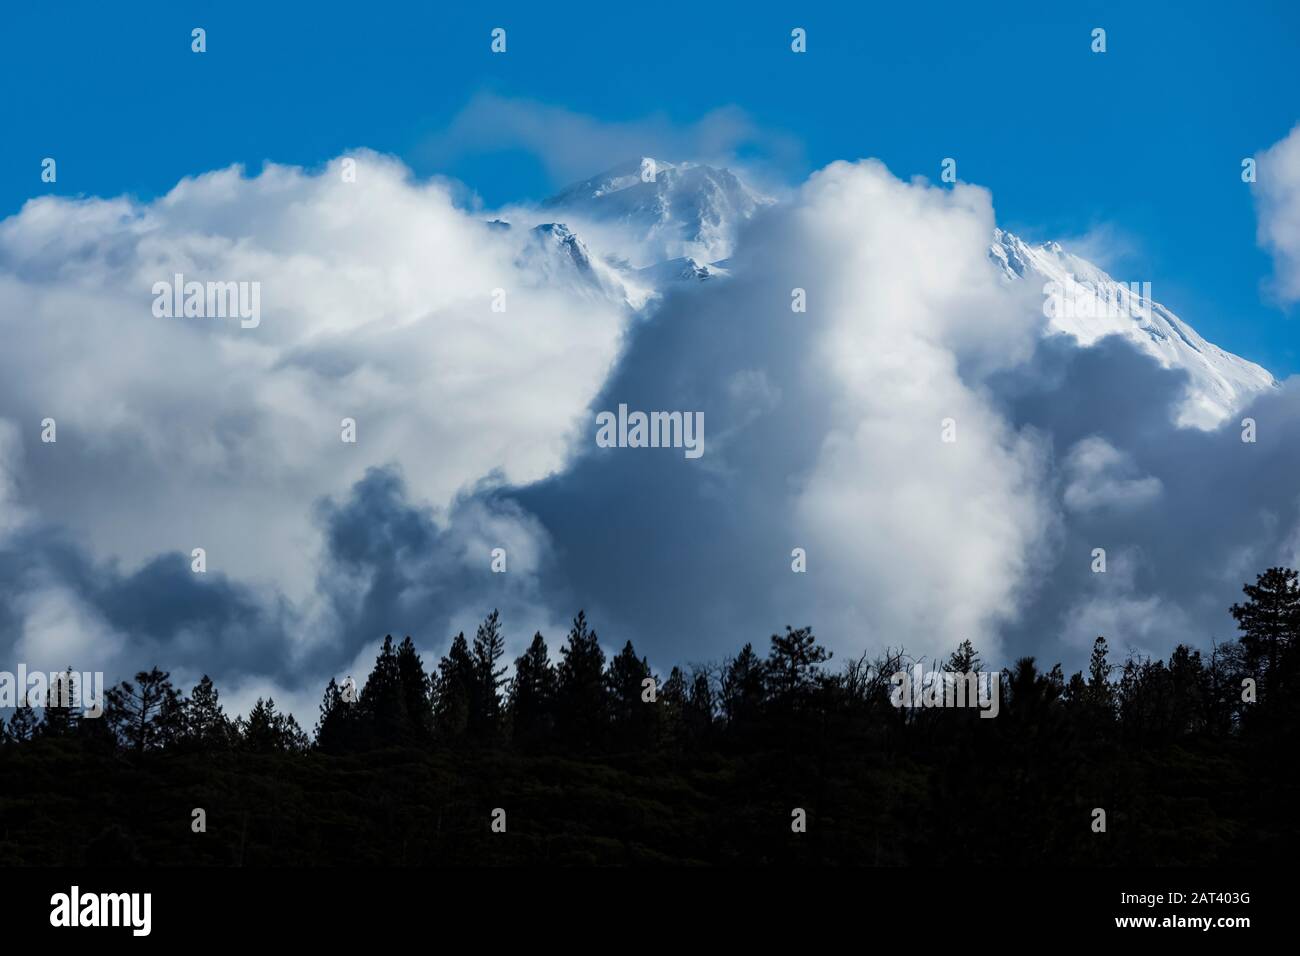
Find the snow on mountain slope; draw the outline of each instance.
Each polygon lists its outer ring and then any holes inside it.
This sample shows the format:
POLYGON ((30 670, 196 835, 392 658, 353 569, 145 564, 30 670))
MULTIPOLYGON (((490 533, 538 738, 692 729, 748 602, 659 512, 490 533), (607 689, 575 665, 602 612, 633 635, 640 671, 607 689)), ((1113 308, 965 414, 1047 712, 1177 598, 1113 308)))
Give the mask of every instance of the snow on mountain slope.
POLYGON ((552 222, 540 224, 531 229, 528 235, 528 241, 519 257, 520 263, 550 279, 562 277, 568 279, 576 277, 586 283, 599 283, 599 277, 594 269, 592 259, 586 244, 564 224, 552 222))
POLYGON ((637 275, 643 277, 656 286, 669 282, 687 280, 703 281, 712 278, 725 276, 729 273, 717 263, 704 264, 691 257, 679 257, 637 270, 637 275))
POLYGON ((637 268, 668 260, 689 257, 705 264, 729 256, 737 227, 773 200, 752 190, 729 170, 688 163, 674 164, 647 159, 625 163, 566 189, 542 203, 543 210, 563 210, 567 221, 576 221, 584 234, 602 226, 632 227, 639 237, 638 247, 624 252, 637 268))
POLYGON ((1009 281, 1021 279, 1042 286, 1051 331, 1070 335, 1085 348, 1104 336, 1118 333, 1165 368, 1184 369, 1189 375, 1187 394, 1176 419, 1179 426, 1212 429, 1236 412, 1256 394, 1278 385, 1268 370, 1211 344, 1175 315, 1150 297, 1150 286, 1118 282, 1090 262, 1063 250, 1059 244, 1052 242, 1031 246, 1011 233, 997 229, 988 254, 1009 281))
MULTIPOLYGON (((538 255, 546 276, 573 281, 590 292, 613 295, 638 310, 669 284, 727 277, 727 264, 740 226, 774 200, 755 192, 729 170, 688 163, 672 164, 646 159, 628 162, 565 189, 540 205, 547 216, 560 211, 573 230, 559 223, 543 223, 532 230, 536 241, 526 255, 538 255)), ((1215 428, 1261 392, 1278 386, 1270 372, 1212 344, 1150 296, 1150 287, 1119 282, 1093 264, 1049 242, 1033 246, 998 228, 987 254, 1008 281, 1023 280, 1043 289, 1049 333, 1068 334, 1083 348, 1116 333, 1166 368, 1186 370, 1190 381, 1176 420, 1179 427, 1215 428)))
POLYGON ((642 307, 653 292, 653 288, 645 288, 631 272, 593 256, 586 243, 562 222, 542 222, 520 233, 512 223, 499 218, 484 223, 490 230, 519 235, 515 264, 541 284, 557 288, 567 288, 570 292, 589 298, 595 297, 621 301, 635 309, 642 307))

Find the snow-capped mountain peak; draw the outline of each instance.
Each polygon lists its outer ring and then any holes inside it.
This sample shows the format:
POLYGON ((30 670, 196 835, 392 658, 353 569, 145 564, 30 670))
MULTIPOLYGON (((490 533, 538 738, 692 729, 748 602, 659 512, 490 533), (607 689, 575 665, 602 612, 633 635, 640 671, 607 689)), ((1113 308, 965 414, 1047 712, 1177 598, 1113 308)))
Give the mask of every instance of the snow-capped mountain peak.
MULTIPOLYGON (((563 219, 533 225, 521 254, 550 281, 563 282, 587 294, 612 296, 639 310, 672 284, 728 277, 727 264, 740 227, 773 200, 756 192, 729 170, 693 163, 668 163, 647 157, 631 160, 567 188, 541 204, 542 215, 563 219)), ((1177 425, 1214 429, 1256 395, 1278 385, 1268 371, 1207 341, 1153 297, 1150 283, 1118 282, 1102 269, 1053 241, 1032 245, 1009 232, 996 228, 987 254, 1008 282, 1025 282, 1042 291, 1047 334, 1069 335, 1080 347, 1089 347, 1105 336, 1118 335, 1165 368, 1184 370, 1188 376, 1186 395, 1177 412, 1177 425)))
POLYGON ((713 278, 727 276, 729 272, 717 263, 705 264, 691 257, 682 257, 666 261, 638 270, 638 274, 657 286, 676 281, 702 281, 713 278))
POLYGON ((737 227, 773 200, 751 189, 729 170, 691 163, 674 164, 646 157, 629 161, 565 189, 541 204, 544 210, 562 210, 567 221, 576 221, 581 232, 607 225, 625 227, 639 238, 638 248, 627 250, 628 256, 638 268, 666 260, 689 257, 706 264, 730 256, 737 227))
MULTIPOLYGON (((593 256, 586 243, 563 222, 542 222, 519 234, 515 263, 542 284, 567 289, 579 295, 612 298, 625 301, 635 308, 644 304, 650 292, 625 281, 621 270, 593 256)), ((509 233, 514 230, 511 223, 498 219, 485 223, 490 229, 509 233)))
POLYGON ((1085 348, 1106 335, 1119 335, 1166 368, 1184 369, 1189 377, 1185 400, 1178 411, 1178 425, 1214 429, 1258 393, 1277 386, 1274 378, 1266 369, 1213 345, 1152 297, 1150 283, 1121 283, 1090 262, 1065 250, 1056 242, 1031 245, 1012 234, 997 228, 988 254, 1008 281, 1024 280, 1042 286, 1049 332, 1070 335, 1085 348))

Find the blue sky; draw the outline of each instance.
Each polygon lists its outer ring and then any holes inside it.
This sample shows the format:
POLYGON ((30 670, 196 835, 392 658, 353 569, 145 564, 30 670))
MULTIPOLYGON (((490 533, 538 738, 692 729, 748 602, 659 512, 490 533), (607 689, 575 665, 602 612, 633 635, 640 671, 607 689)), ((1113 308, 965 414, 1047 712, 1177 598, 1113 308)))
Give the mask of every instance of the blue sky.
POLYGON ((735 106, 787 145, 775 164, 789 182, 835 159, 878 156, 897 174, 936 177, 942 157, 955 157, 961 179, 991 187, 1000 223, 1038 238, 1077 236, 1098 228, 1114 230, 1123 278, 1152 280, 1156 296, 1212 340, 1285 376, 1300 369, 1295 320, 1262 293, 1270 262, 1254 243, 1255 219, 1239 161, 1282 138, 1299 118, 1294 96, 1300 74, 1300 11, 1294 3, 1134 3, 869 4, 706 4, 682 10, 643 4, 314 4, 308 13, 263 3, 160 3, 11 6, 0 41, 5 149, 0 152, 0 208, 6 216, 46 189, 71 194, 156 196, 183 176, 241 161, 254 171, 265 160, 312 166, 356 145, 396 154, 422 175, 441 173, 462 179, 489 204, 543 195, 558 183, 532 149, 504 144, 431 153, 428 146, 477 93, 526 98, 606 122, 637 122, 654 115, 685 127, 715 108, 735 106), (200 58, 189 52, 189 29, 202 25, 208 30, 209 52, 200 58), (796 24, 809 30, 809 54, 791 55, 788 34, 796 24), (487 35, 495 25, 508 29, 508 55, 492 56, 487 35), (60 162, 54 188, 39 181, 39 161, 48 154, 60 162), (1089 52, 1089 31, 1096 25, 1109 31, 1106 55, 1089 52))

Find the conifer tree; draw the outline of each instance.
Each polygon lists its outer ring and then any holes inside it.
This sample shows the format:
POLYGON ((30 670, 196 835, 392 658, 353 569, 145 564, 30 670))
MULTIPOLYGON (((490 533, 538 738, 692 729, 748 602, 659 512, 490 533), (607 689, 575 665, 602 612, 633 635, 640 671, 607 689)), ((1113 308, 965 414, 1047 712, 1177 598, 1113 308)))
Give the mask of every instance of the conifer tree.
POLYGON ((70 667, 64 672, 54 674, 49 686, 41 735, 47 737, 70 737, 76 733, 80 717, 79 709, 73 706, 73 702, 79 699, 77 679, 70 667))
POLYGON ((494 609, 478 628, 472 645, 473 673, 473 689, 470 701, 470 730, 476 737, 486 740, 495 739, 500 723, 500 703, 499 689, 504 682, 505 667, 497 668, 497 663, 504 654, 504 640, 502 636, 498 611, 494 609))
POLYGON ((658 710, 654 705, 643 702, 644 681, 652 676, 647 658, 638 658, 632 644, 629 640, 622 650, 610 660, 606 679, 614 730, 622 746, 637 747, 649 745, 652 741, 658 710))
POLYGON ((462 631, 454 638, 447 654, 440 660, 435 685, 436 692, 434 707, 436 731, 439 737, 449 740, 455 739, 463 735, 469 727, 470 709, 475 687, 474 661, 465 635, 462 631))
POLYGON ((970 673, 979 671, 982 663, 970 640, 966 639, 962 641, 949 658, 944 670, 952 673, 970 673))
POLYGON ((1233 605, 1230 610, 1242 633, 1241 642, 1250 666, 1260 672, 1266 685, 1272 683, 1280 661, 1287 652, 1297 646, 1297 637, 1300 633, 1300 584, 1297 571, 1282 567, 1273 567, 1258 575, 1256 583, 1242 586, 1248 601, 1233 605))
POLYGON ((332 677, 325 690, 315 731, 315 741, 318 748, 327 753, 339 754, 349 751, 357 742, 355 736, 355 702, 344 701, 341 688, 332 677))
POLYGON ((1209 681, 1200 650, 1195 651, 1181 643, 1172 652, 1168 665, 1172 730, 1176 736, 1199 732, 1206 726, 1206 702, 1209 695, 1209 681))
POLYGON ((275 724, 279 745, 283 752, 292 753, 302 753, 308 751, 311 742, 309 737, 290 713, 285 712, 276 715, 276 720, 275 724))
POLYGON ((7 729, 8 737, 11 742, 20 744, 32 740, 40 731, 40 724, 35 711, 25 699, 23 703, 14 710, 7 729))
POLYGON ((386 635, 374 666, 359 696, 359 704, 366 732, 376 746, 394 745, 405 738, 408 726, 405 697, 397 655, 391 635, 386 635))
POLYGON ((1063 698, 1072 705, 1082 706, 1086 703, 1087 695, 1087 684, 1081 672, 1075 672, 1067 682, 1064 689, 1063 698))
POLYGON ((408 736, 415 741, 425 741, 431 736, 433 725, 430 678, 409 634, 403 640, 397 651, 397 673, 403 699, 408 736))
POLYGON ((819 665, 833 657, 829 651, 817 643, 809 627, 794 629, 787 625, 786 635, 772 635, 770 652, 765 670, 772 690, 773 698, 780 701, 792 702, 811 689, 820 674, 819 665))
POLYGON ((1246 660, 1246 653, 1239 640, 1213 643, 1206 674, 1207 698, 1205 706, 1205 723, 1210 732, 1221 735, 1227 735, 1241 722, 1244 710, 1251 708, 1242 698, 1243 680, 1251 675, 1246 660))
POLYGON ((1108 644, 1103 636, 1097 636, 1089 660, 1088 697, 1092 720, 1099 722, 1104 726, 1113 720, 1115 707, 1115 690, 1110 681, 1109 676, 1112 668, 1108 660, 1108 644))
POLYGON ((757 720, 764 702, 766 679, 764 663, 757 655, 751 643, 746 643, 739 653, 724 666, 721 690, 721 708, 730 728, 741 733, 757 720))
POLYGON ((309 744, 307 737, 291 714, 278 712, 271 697, 264 699, 258 698, 247 719, 243 722, 241 735, 243 748, 250 752, 263 754, 278 753, 299 753, 305 751, 309 744))
POLYGON ((515 660, 514 675, 509 684, 509 709, 513 740, 518 744, 531 745, 547 738, 554 727, 553 709, 556 683, 556 677, 543 636, 538 631, 525 653, 515 660))
POLYGON ((685 718, 687 731, 694 740, 705 740, 712 731, 715 705, 713 690, 708 674, 701 671, 694 674, 690 685, 685 718))
POLYGON ((557 673, 557 720, 561 737, 580 748, 589 747, 601 742, 608 719, 608 709, 604 670, 605 656, 599 644, 596 632, 588 629, 585 613, 580 611, 561 650, 561 660, 557 673))
POLYGON ((241 742, 244 749, 256 753, 271 753, 277 750, 277 739, 275 731, 275 712, 273 700, 264 700, 259 697, 241 727, 241 742))
POLYGON ((637 657, 634 647, 629 639, 621 651, 610 659, 606 678, 611 700, 612 716, 616 723, 630 724, 641 708, 642 681, 651 675, 648 661, 637 657))
POLYGON ((161 749, 176 739, 179 733, 181 713, 179 694, 171 683, 169 673, 155 667, 149 671, 141 671, 136 674, 135 683, 124 681, 107 692, 105 716, 116 735, 130 751, 138 754, 161 749))
POLYGON ((231 721, 227 718, 219 701, 219 694, 209 675, 203 675, 183 705, 183 738, 188 748, 206 752, 219 752, 229 749, 233 740, 234 729, 231 721))
POLYGON ((663 726, 668 739, 674 744, 681 745, 687 738, 687 712, 689 700, 689 690, 685 676, 680 666, 674 665, 659 694, 663 726))

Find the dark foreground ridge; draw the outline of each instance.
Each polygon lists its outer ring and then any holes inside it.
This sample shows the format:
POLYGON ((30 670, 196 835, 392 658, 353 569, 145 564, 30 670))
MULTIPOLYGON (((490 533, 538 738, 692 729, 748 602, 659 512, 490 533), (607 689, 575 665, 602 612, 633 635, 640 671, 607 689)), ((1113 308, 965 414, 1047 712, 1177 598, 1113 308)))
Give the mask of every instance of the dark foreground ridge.
MULTIPOLYGON (((433 673, 427 673, 411 639, 386 641, 356 700, 331 680, 313 739, 269 700, 258 702, 246 719, 227 719, 207 677, 184 698, 157 667, 111 689, 102 719, 86 719, 73 710, 19 708, 4 727, 0 759, 0 864, 41 866, 600 864, 638 863, 944 865, 1250 865, 1290 862, 1297 848, 1296 690, 1300 681, 1300 592, 1296 572, 1275 567, 1244 588, 1246 601, 1233 607, 1241 638, 1203 652, 1180 645, 1167 660, 1110 661, 1105 638, 1097 638, 1087 675, 1022 659, 1001 673, 997 717, 981 718, 979 708, 897 708, 891 676, 914 663, 900 652, 849 661, 836 671, 807 627, 772 636, 765 658, 749 644, 721 664, 674 669, 661 681, 629 643, 609 661, 580 612, 554 663, 539 633, 506 681, 500 620, 490 613, 471 642, 459 634, 433 673)), ((952 674, 980 671, 978 653, 965 641, 941 667, 952 674)))

